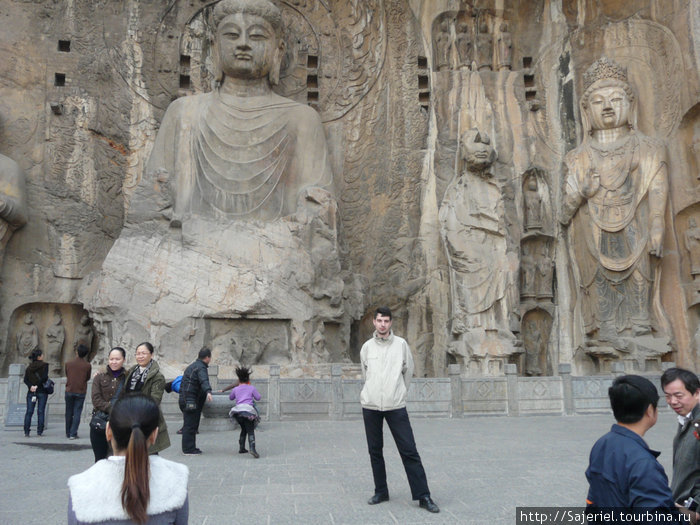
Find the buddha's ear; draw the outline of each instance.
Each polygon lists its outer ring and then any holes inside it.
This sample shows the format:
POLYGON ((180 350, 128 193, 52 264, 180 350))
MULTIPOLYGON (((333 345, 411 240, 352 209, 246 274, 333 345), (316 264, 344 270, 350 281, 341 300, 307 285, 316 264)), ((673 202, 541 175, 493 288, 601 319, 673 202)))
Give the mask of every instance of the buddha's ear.
POLYGON ((286 48, 284 40, 280 40, 279 44, 274 53, 272 62, 272 66, 269 73, 269 81, 272 86, 278 85, 279 84, 281 68, 285 55, 286 48))
POLYGON ((630 102, 628 118, 628 124, 631 129, 637 129, 637 116, 638 118, 637 103, 638 97, 634 96, 630 102))
POLYGON ((212 53, 211 57, 214 70, 214 84, 212 88, 219 86, 223 80, 223 70, 221 64, 221 54, 218 39, 214 39, 212 47, 212 53))

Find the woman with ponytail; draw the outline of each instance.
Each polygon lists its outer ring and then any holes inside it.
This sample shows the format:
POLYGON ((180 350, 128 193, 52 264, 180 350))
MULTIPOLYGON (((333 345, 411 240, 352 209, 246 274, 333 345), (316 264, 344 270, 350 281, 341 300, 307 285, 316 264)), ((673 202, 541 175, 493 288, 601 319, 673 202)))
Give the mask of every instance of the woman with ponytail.
POLYGON ((117 401, 111 410, 106 429, 106 436, 114 452, 113 456, 99 461, 82 473, 73 476, 68 480, 69 496, 68 525, 96 524, 123 525, 129 524, 150 525, 182 525, 188 523, 188 470, 186 466, 154 455, 149 456, 148 449, 156 440, 158 433, 159 409, 154 399, 142 394, 130 394, 117 401))

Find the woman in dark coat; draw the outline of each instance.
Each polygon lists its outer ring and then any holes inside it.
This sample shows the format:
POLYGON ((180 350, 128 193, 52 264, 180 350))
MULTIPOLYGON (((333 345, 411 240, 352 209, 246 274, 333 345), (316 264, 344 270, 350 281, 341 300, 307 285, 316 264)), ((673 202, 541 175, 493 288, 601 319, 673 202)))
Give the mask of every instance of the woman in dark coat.
MULTIPOLYGON (((101 411, 110 414, 115 395, 120 394, 123 389, 126 372, 124 368, 126 353, 122 347, 113 347, 110 352, 108 358, 108 366, 105 370, 94 377, 92 387, 92 400, 94 411, 101 411)), ((94 428, 91 424, 90 433, 90 439, 96 462, 107 457, 109 453, 109 445, 106 438, 105 429, 94 428)))
POLYGON ((29 358, 31 362, 25 370, 24 381, 28 388, 26 400, 27 404, 24 421, 24 431, 25 437, 30 437, 30 432, 31 422, 35 407, 38 402, 38 410, 37 417, 38 421, 37 430, 37 435, 42 436, 44 428, 45 413, 48 395, 43 386, 44 382, 48 379, 48 363, 43 362, 43 351, 40 349, 36 349, 31 352, 29 358))
POLYGON ((137 364, 131 369, 126 377, 124 391, 125 393, 138 392, 149 396, 155 401, 159 408, 160 415, 158 429, 158 434, 155 443, 149 447, 149 454, 156 454, 170 446, 170 441, 165 421, 160 406, 165 387, 165 379, 163 375, 160 371, 157 362, 153 360, 154 348, 150 343, 145 342, 138 345, 136 349, 136 358, 137 364))

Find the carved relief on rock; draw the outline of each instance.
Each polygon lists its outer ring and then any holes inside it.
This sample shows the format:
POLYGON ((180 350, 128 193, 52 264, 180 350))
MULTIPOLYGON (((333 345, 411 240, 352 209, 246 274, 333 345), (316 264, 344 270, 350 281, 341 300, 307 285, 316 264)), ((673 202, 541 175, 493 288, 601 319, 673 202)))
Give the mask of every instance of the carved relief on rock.
POLYGON ((508 322, 513 306, 509 301, 515 283, 507 248, 503 196, 491 170, 496 154, 487 134, 477 129, 471 129, 462 134, 461 155, 465 165, 448 186, 439 210, 441 231, 450 270, 451 316, 450 329, 454 339, 449 352, 463 358, 482 357, 493 349, 501 356, 511 354, 514 339, 508 322), (498 340, 494 346, 485 341, 492 338, 498 340))
POLYGON ((75 331, 75 337, 73 347, 75 350, 81 344, 91 349, 93 341, 94 333, 91 320, 89 316, 86 314, 80 318, 80 321, 75 331))
POLYGON ((499 71, 504 70, 510 70, 512 63, 512 38, 511 34, 508 30, 508 26, 505 22, 499 25, 499 32, 493 37, 496 39, 494 63, 494 69, 499 71))
POLYGON ((16 162, 0 153, 0 270, 4 261, 5 249, 14 231, 25 225, 28 219, 28 210, 26 200, 25 175, 23 171, 16 162))
POLYGON ((79 331, 81 317, 85 317, 85 310, 78 304, 36 302, 22 305, 14 310, 10 318, 8 334, 5 350, 1 353, 0 372, 4 374, 11 363, 24 362, 31 351, 37 348, 44 350, 44 361, 48 363, 51 375, 61 377, 64 373, 64 366, 67 355, 66 348, 66 342, 73 342, 79 331))
MULTIPOLYGON (((383 67, 387 48, 385 2, 381 0, 310 0, 303 2, 282 2, 276 3, 283 14, 282 19, 285 48, 279 80, 274 91, 282 96, 304 103, 308 102, 318 109, 323 122, 339 119, 354 107, 373 87, 383 67)), ((212 43, 216 31, 215 2, 202 7, 182 1, 179 10, 187 15, 185 29, 180 39, 180 57, 186 57, 186 64, 179 67, 180 74, 187 77, 191 87, 179 93, 206 92, 214 88, 217 77, 216 50, 212 43)), ((173 97, 179 92, 172 85, 172 75, 162 74, 161 83, 173 97)), ((169 37, 167 26, 163 26, 157 38, 156 46, 166 45, 169 37)), ((171 71, 171 67, 161 64, 161 71, 171 71)))
POLYGON ((478 32, 476 38, 476 55, 475 59, 478 71, 490 70, 492 69, 493 61, 493 36, 489 31, 489 26, 485 21, 478 24, 478 32))
POLYGON ((636 129, 636 97, 628 81, 626 69, 604 57, 594 63, 584 75, 584 91, 580 104, 585 134, 583 143, 566 156, 567 181, 560 219, 565 226, 571 223, 569 230, 572 261, 577 269, 578 300, 582 308, 582 322, 591 353, 595 354, 598 347, 611 347, 617 350, 627 350, 630 338, 663 334, 664 319, 659 300, 659 261, 662 256, 668 189, 667 165, 665 147, 662 143, 645 135, 636 129))
POLYGON ((535 309, 526 313, 522 320, 521 337, 522 335, 524 354, 524 362, 520 368, 526 376, 533 376, 550 375, 552 367, 549 362, 547 353, 552 325, 552 317, 547 311, 540 309, 535 309))
POLYGON ((17 351, 21 357, 28 357, 31 352, 39 347, 39 332, 37 327, 34 322, 34 318, 32 312, 27 312, 24 316, 22 325, 18 330, 16 335, 17 347, 17 351))
POLYGON ((63 350, 65 339, 65 329, 63 325, 63 319, 59 310, 56 309, 52 323, 48 327, 45 332, 46 348, 46 355, 45 360, 51 364, 51 371, 52 375, 62 375, 63 350))

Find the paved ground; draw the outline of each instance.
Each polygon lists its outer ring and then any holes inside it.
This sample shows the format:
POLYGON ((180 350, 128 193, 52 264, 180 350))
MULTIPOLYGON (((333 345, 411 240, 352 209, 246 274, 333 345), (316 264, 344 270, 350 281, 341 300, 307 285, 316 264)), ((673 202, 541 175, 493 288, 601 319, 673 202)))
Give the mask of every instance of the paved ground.
MULTIPOLYGON (((237 432, 204 432, 198 436, 198 445, 206 454, 196 457, 180 455, 180 437, 174 434, 180 421, 169 421, 173 446, 161 455, 190 467, 190 523, 198 525, 257 524, 515 524, 515 507, 582 505, 587 489, 584 473, 590 446, 612 425, 610 414, 569 417, 475 417, 464 419, 413 419, 413 427, 434 499, 441 508, 441 514, 431 515, 412 502, 400 459, 388 431, 384 434, 391 501, 371 507, 365 503, 374 489, 361 421, 323 421, 263 422, 257 432, 259 459, 237 454, 237 432)), ((0 431, 0 524, 65 524, 67 495, 66 478, 92 465, 92 455, 87 437, 72 442, 64 439, 61 422, 52 420, 43 437, 24 438, 21 431, 0 431)), ((651 447, 663 451, 660 460, 670 475, 671 442, 675 427, 675 415, 663 411, 656 426, 646 436, 651 447)), ((81 435, 88 436, 87 424, 80 428, 81 435)))

